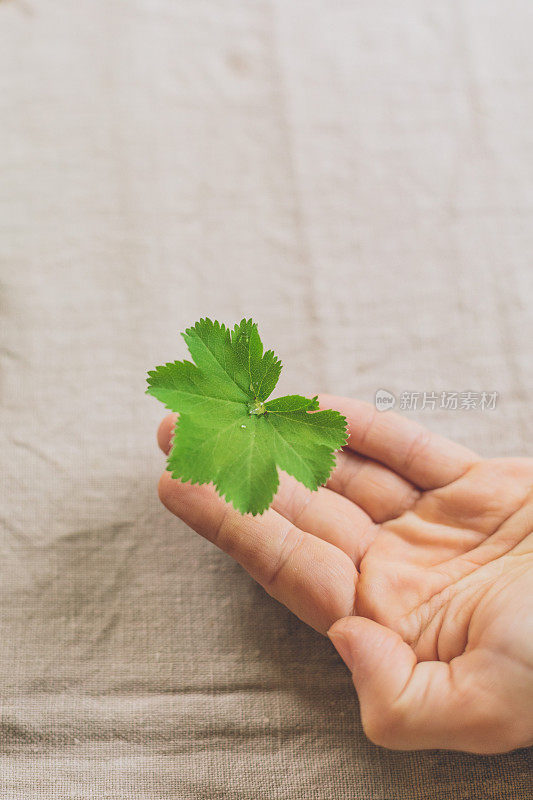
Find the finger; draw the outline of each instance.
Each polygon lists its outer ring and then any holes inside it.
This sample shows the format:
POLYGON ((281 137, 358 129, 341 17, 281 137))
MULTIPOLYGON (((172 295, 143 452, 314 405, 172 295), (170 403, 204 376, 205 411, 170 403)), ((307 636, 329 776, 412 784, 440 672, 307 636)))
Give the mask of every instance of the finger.
POLYGON ((289 475, 281 472, 279 488, 271 506, 293 524, 334 545, 344 551, 354 562, 358 566, 365 552, 377 533, 376 527, 369 515, 345 497, 324 487, 319 487, 317 491, 311 491, 289 475))
POLYGON ((376 461, 360 456, 348 450, 338 452, 336 466, 327 484, 328 488, 340 494, 361 508, 376 523, 381 523, 397 517, 413 506, 422 493, 411 483, 376 461))
POLYGON ((430 431, 426 428, 393 412, 380 412, 371 404, 357 400, 321 394, 319 398, 321 408, 335 408, 346 417, 349 429, 348 446, 356 452, 380 462, 424 490, 442 487, 462 476, 472 465, 480 460, 476 454, 464 447, 430 431))
POLYGON ((334 624, 328 635, 352 673, 354 684, 359 697, 363 726, 369 738, 377 744, 393 749, 450 749, 484 753, 501 752, 519 746, 524 734, 508 704, 498 697, 498 688, 491 677, 483 686, 487 667, 480 662, 485 657, 477 650, 457 657, 449 663, 430 661, 418 662, 412 650, 397 633, 367 618, 350 617, 334 624))
POLYGON ((271 508, 261 516, 242 515, 219 497, 211 485, 193 485, 173 479, 167 471, 160 480, 159 493, 163 504, 188 525, 234 558, 275 598, 284 604, 304 621, 320 632, 325 632, 334 620, 351 612, 354 604, 357 573, 352 560, 338 548, 296 527, 271 508))
MULTIPOLYGON (((279 488, 271 506, 293 524, 306 531, 340 548, 357 564, 376 534, 375 527, 368 515, 345 498, 321 487, 317 492, 311 492, 293 478, 281 471, 279 488)), ((169 414, 161 422, 158 432, 158 442, 164 452, 169 453, 177 415, 169 414)))
POLYGON ((164 417, 159 426, 157 433, 157 437, 158 445, 167 456, 170 451, 178 414, 172 413, 164 417))

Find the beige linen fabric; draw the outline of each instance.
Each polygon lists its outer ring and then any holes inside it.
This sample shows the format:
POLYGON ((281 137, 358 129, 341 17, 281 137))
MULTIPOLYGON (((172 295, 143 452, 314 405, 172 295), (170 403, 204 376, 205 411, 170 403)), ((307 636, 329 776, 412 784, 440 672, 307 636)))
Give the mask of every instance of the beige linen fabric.
POLYGON ((515 800, 533 796, 528 750, 490 758, 444 752, 390 753, 365 740, 349 675, 330 645, 264 594, 238 566, 169 515, 158 503, 155 486, 164 461, 154 442, 162 407, 143 393, 146 369, 186 354, 177 332, 204 314, 230 322, 253 314, 266 341, 285 362, 280 391, 328 391, 371 399, 379 387, 395 392, 443 390, 499 391, 496 411, 424 411, 412 416, 486 454, 531 454, 531 347, 533 164, 532 134, 533 6, 528 0, 444 2, 351 2, 341 0, 0 0, 0 242, 2 261, 2 495, 0 553, 0 799, 5 800, 312 800, 515 800))

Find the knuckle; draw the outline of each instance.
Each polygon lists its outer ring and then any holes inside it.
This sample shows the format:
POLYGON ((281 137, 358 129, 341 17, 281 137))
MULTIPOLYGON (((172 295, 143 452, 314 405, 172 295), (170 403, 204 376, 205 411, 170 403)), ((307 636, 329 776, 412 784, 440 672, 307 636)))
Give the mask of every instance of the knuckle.
POLYGON ((403 458, 402 463, 402 468, 408 470, 412 467, 414 462, 425 450, 431 442, 432 435, 430 431, 424 428, 422 428, 415 436, 403 458))
POLYGON ((289 518, 293 520, 293 524, 296 525, 303 517, 306 511, 310 511, 310 507, 313 501, 316 497, 311 491, 304 493, 301 492, 301 486, 299 483, 295 482, 287 503, 289 518))
POLYGON ((406 487, 399 499, 395 512, 395 516, 399 516, 412 508, 421 496, 421 492, 414 487, 406 487))
POLYGON ((359 441, 360 445, 364 444, 365 442, 370 436, 373 431, 375 422, 376 422, 378 414, 377 410, 374 406, 369 409, 369 415, 367 420, 365 424, 360 433, 359 441))
POLYGON ((264 584, 264 588, 269 592, 275 588, 281 575, 289 561, 297 549, 301 547, 305 542, 305 535, 298 529, 292 525, 287 531, 277 559, 270 572, 267 579, 264 584))

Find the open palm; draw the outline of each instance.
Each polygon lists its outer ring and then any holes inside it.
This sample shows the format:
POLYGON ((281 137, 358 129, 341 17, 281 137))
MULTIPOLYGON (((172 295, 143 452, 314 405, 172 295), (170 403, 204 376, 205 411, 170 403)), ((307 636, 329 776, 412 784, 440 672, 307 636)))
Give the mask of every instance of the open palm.
MULTIPOLYGON (((171 511, 235 558, 271 594, 317 630, 326 632, 352 671, 366 733, 374 742, 397 749, 448 748, 490 753, 533 744, 533 621, 531 613, 533 582, 533 459, 482 460, 472 452, 390 412, 380 413, 367 403, 322 395, 321 406, 336 408, 347 417, 350 433, 348 445, 338 456, 337 466, 326 488, 311 492, 284 474, 271 509, 260 517, 242 516, 218 497, 211 486, 193 486, 174 480, 165 472, 160 483, 160 498, 171 511)), ((159 445, 168 452, 176 415, 167 416, 159 429, 159 445)))

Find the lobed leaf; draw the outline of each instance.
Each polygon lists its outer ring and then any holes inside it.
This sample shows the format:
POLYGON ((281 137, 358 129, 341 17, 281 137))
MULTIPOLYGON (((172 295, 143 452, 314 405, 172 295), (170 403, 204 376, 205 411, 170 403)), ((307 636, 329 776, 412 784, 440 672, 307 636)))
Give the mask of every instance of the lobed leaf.
POLYGON ((334 452, 346 443, 346 419, 335 410, 319 410, 318 398, 293 395, 267 400, 277 383, 283 365, 271 350, 264 352, 256 323, 245 318, 231 330, 224 325, 206 318, 200 320, 182 334, 195 364, 188 361, 170 362, 149 372, 147 392, 163 402, 167 408, 179 413, 174 439, 167 466, 174 478, 195 483, 212 483, 222 497, 229 501, 242 513, 260 514, 270 505, 279 484, 278 467, 292 475, 310 489, 315 490, 328 479, 334 464, 334 452))

